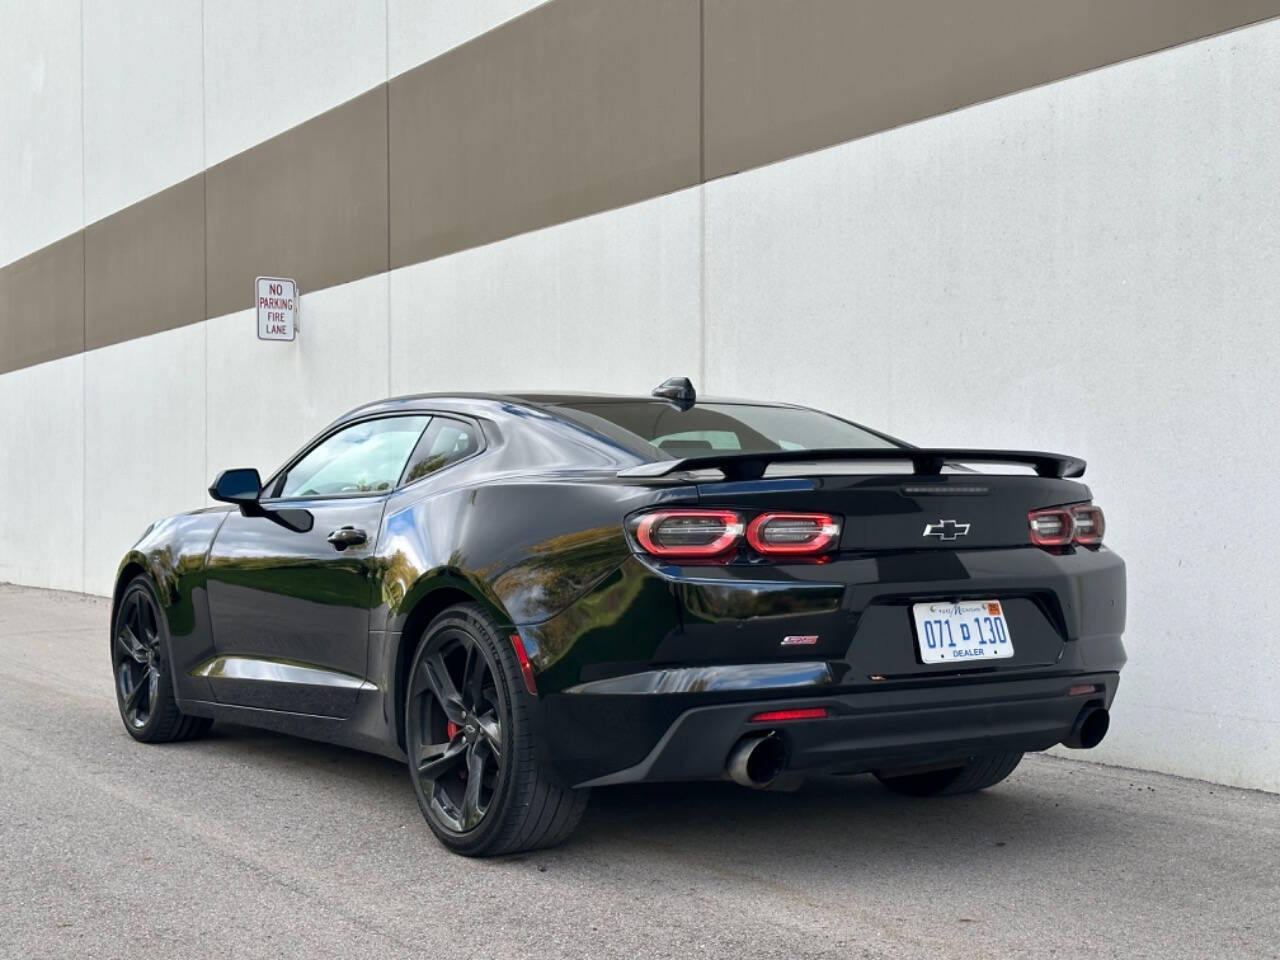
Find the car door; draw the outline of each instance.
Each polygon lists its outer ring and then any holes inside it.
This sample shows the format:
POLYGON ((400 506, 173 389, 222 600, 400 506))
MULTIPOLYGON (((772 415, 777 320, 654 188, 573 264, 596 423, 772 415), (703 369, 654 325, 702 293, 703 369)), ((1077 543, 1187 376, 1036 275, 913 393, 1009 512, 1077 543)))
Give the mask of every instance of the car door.
POLYGON ((346 425, 324 436, 268 482, 259 503, 263 516, 231 512, 215 537, 208 561, 208 599, 216 656, 203 670, 217 699, 225 703, 321 716, 348 717, 365 682, 370 610, 375 601, 377 539, 387 498, 399 483, 407 461, 430 419, 426 414, 374 418, 346 425), (310 516, 309 529, 300 530, 297 518, 310 516))

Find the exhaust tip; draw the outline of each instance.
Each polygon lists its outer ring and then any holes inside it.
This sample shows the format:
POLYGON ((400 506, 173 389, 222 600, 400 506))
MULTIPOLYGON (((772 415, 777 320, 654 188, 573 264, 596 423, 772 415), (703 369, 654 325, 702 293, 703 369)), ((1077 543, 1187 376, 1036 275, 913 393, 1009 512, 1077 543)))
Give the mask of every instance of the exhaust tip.
POLYGON ((780 737, 772 732, 744 736, 731 751, 727 767, 728 775, 735 783, 757 789, 766 787, 784 771, 786 759, 785 745, 780 737))
POLYGON ((1104 707, 1085 708, 1076 720, 1070 736, 1063 742, 1065 746, 1075 749, 1091 749, 1101 744, 1109 729, 1109 713, 1104 707))

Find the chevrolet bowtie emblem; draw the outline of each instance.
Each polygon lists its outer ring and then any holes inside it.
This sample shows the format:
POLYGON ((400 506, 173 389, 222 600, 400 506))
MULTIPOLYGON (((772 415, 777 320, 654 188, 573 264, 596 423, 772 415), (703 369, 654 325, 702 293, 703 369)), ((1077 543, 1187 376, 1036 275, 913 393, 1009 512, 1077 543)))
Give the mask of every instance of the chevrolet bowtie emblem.
POLYGON ((922 536, 935 536, 944 541, 953 541, 960 537, 968 534, 970 527, 969 523, 960 523, 952 519, 948 519, 930 523, 926 523, 922 536))

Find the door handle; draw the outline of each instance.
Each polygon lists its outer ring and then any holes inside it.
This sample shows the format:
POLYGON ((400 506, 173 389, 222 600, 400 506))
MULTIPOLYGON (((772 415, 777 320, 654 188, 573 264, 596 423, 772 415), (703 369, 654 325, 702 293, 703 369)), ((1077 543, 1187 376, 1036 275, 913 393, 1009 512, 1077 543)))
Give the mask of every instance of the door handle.
POLYGON ((326 540, 338 550, 343 550, 349 546, 355 546, 365 543, 368 539, 365 531, 349 526, 345 526, 330 533, 326 540))

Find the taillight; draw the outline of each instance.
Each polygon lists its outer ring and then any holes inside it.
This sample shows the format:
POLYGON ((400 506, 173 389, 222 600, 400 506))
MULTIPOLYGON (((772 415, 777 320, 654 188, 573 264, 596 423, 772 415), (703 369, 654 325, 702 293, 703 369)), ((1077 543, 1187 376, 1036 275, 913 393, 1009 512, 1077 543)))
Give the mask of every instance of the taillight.
POLYGON ((796 513, 766 512, 753 519, 746 529, 746 538, 751 547, 763 555, 812 555, 822 553, 833 547, 838 540, 841 528, 840 521, 831 515, 818 513, 796 513))
POLYGON ((1032 544, 1043 547, 1067 546, 1072 540, 1074 529, 1074 522, 1070 511, 1063 507, 1031 511, 1028 515, 1032 544))
POLYGON ((1075 542, 1082 545, 1091 546, 1101 544, 1105 530, 1105 520, 1102 510, 1098 507, 1091 504, 1074 506, 1071 510, 1074 526, 1074 534, 1075 542))
POLYGON ((1062 547, 1073 543, 1084 546, 1096 546, 1101 544, 1105 530, 1105 519, 1101 509, 1091 503, 1069 507, 1057 507, 1033 511, 1028 514, 1031 538, 1033 545, 1044 547, 1062 547))
POLYGON ((666 557, 714 557, 726 552, 737 542, 743 531, 742 519, 737 512, 726 510, 680 510, 659 510, 644 516, 635 531, 636 538, 645 551, 655 556, 666 557))

